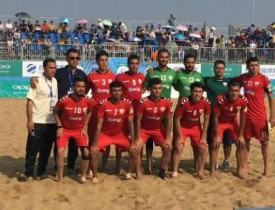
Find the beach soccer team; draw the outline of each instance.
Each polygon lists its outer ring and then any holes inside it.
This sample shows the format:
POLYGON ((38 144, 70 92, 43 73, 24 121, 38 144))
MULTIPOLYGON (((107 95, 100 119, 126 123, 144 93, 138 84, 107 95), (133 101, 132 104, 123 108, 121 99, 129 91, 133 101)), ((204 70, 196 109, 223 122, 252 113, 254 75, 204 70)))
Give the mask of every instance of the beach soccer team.
POLYGON ((260 73, 259 60, 255 57, 248 58, 246 62, 247 72, 233 78, 224 78, 226 63, 218 59, 213 66, 214 77, 202 77, 200 73, 195 70, 196 57, 190 53, 184 56, 184 68, 176 71, 169 68, 168 63, 170 54, 167 49, 159 49, 157 57, 159 65, 155 68, 149 68, 145 76, 138 71, 140 61, 138 55, 133 54, 128 57, 128 71, 115 75, 108 67, 108 55, 107 51, 101 51, 96 54, 97 70, 86 75, 83 71, 77 68, 80 59, 78 50, 69 49, 66 54, 68 65, 63 68, 57 69, 55 59, 48 58, 43 61, 44 73, 40 76, 31 78, 29 91, 27 95, 27 123, 28 135, 26 149, 25 176, 27 180, 47 178, 46 169, 53 145, 56 173, 54 180, 63 181, 64 160, 65 150, 68 145, 67 173, 73 173, 79 149, 82 157, 80 183, 85 183, 87 175, 91 176, 92 183, 98 183, 98 154, 102 152, 102 170, 106 171, 110 150, 110 145, 115 145, 116 161, 116 172, 120 173, 121 152, 129 152, 128 167, 124 176, 126 180, 134 178, 139 179, 143 176, 141 168, 143 149, 145 144, 147 161, 145 168, 145 173, 152 174, 152 157, 154 145, 161 147, 162 155, 160 159, 158 176, 163 179, 178 177, 178 168, 186 140, 190 138, 194 160, 194 176, 203 179, 207 150, 210 158, 210 175, 214 176, 217 169, 217 160, 219 148, 223 142, 224 160, 220 167, 224 171, 232 171, 229 162, 232 144, 236 144, 236 176, 242 179, 246 178, 248 170, 248 159, 251 138, 255 138, 260 141, 264 165, 263 175, 271 174, 268 123, 275 127, 275 116, 271 85, 268 78, 260 73), (179 98, 174 108, 171 99, 172 87, 179 92, 179 98), (265 93, 267 96, 270 113, 267 115, 265 105, 265 93), (91 98, 85 96, 89 91, 93 94, 91 98), (142 98, 142 93, 149 92, 147 97, 142 98), (35 170, 36 157, 39 153, 38 162, 35 170), (243 89, 244 95, 240 94, 243 89), (171 161, 171 168, 168 168, 171 161))

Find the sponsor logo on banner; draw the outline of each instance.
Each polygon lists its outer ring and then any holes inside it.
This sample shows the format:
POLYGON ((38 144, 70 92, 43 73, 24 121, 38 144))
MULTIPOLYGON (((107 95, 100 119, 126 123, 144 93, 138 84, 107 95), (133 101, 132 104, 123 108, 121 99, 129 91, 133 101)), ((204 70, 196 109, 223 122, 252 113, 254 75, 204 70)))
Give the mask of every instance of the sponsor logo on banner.
POLYGON ((22 98, 26 97, 27 93, 29 89, 29 80, 0 80, 0 87, 1 91, 0 94, 0 98, 22 98))
POLYGON ((20 61, 0 61, 0 77, 11 77, 16 76, 14 77, 22 76, 22 62, 20 61))
MULTIPOLYGON (((40 76, 43 72, 43 61, 23 61, 23 63, 22 68, 23 66, 22 73, 23 77, 25 77, 40 76)), ((56 61, 56 65, 57 69, 60 68, 61 68, 67 65, 67 62, 65 61, 56 61)), ((84 69, 80 66, 78 66, 79 69, 84 69)))

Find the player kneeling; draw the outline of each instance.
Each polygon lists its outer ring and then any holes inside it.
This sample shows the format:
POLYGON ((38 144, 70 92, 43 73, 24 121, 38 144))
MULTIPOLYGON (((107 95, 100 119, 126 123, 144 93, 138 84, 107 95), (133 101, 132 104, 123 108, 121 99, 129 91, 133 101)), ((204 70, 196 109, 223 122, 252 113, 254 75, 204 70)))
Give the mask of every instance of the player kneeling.
POLYGON ((150 96, 147 97, 141 100, 139 104, 137 105, 135 129, 136 135, 136 140, 132 143, 130 151, 130 155, 128 173, 126 173, 126 180, 131 178, 131 173, 136 166, 136 178, 139 179, 141 178, 141 151, 143 146, 150 137, 154 140, 155 145, 160 146, 162 150, 162 154, 160 166, 159 177, 163 179, 166 177, 166 170, 170 159, 171 153, 171 139, 172 115, 172 102, 168 99, 161 97, 162 85, 160 78, 152 78, 149 85, 150 96), (163 118, 167 122, 163 123, 167 126, 164 129, 162 123, 163 118))
POLYGON ((214 122, 213 141, 212 148, 210 155, 210 159, 212 160, 210 164, 210 175, 214 175, 216 168, 216 164, 218 152, 222 137, 224 132, 227 131, 230 138, 236 143, 237 149, 236 153, 237 163, 237 177, 244 178, 243 172, 244 168, 245 148, 245 142, 243 134, 244 129, 245 125, 245 121, 247 110, 247 100, 244 96, 240 95, 241 83, 235 80, 231 80, 228 84, 228 89, 227 93, 219 95, 216 99, 214 107, 214 122), (238 112, 240 115, 240 124, 237 122, 237 117, 238 112))
POLYGON ((183 150, 186 139, 190 136, 191 142, 191 146, 193 147, 194 163, 194 169, 199 178, 203 179, 203 170, 205 162, 206 150, 206 138, 209 121, 210 111, 211 111, 210 104, 209 100, 203 97, 203 93, 204 87, 202 83, 198 82, 195 82, 190 85, 191 90, 191 94, 189 97, 185 97, 180 100, 177 105, 174 118, 174 128, 173 151, 172 157, 173 167, 173 172, 172 177, 177 177, 177 172, 181 154, 183 150), (200 118, 203 113, 203 125, 201 128, 200 118))
POLYGON ((91 116, 91 112, 92 100, 85 96, 85 82, 84 78, 79 77, 74 80, 73 89, 73 93, 66 96, 60 99, 55 106, 53 111, 54 117, 57 123, 57 138, 56 142, 57 146, 57 163, 58 181, 62 181, 63 177, 64 157, 65 149, 68 144, 68 139, 73 138, 77 146, 80 147, 82 155, 82 168, 80 182, 83 183, 87 180, 85 177, 89 162, 88 136, 86 131, 87 125, 91 116))

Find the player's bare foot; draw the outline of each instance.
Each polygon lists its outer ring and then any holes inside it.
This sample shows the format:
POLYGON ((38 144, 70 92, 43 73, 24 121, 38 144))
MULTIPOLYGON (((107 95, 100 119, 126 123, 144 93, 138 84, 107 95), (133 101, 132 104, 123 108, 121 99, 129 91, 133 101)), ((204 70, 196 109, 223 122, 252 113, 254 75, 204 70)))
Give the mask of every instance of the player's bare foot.
POLYGON ((245 176, 243 172, 237 172, 237 174, 236 174, 238 178, 243 179, 245 179, 245 176))
POLYGON ((142 174, 141 172, 137 172, 136 174, 136 178, 137 180, 141 180, 142 174))
POLYGON ((173 172, 171 177, 173 178, 177 178, 178 174, 178 172, 173 172))
POLYGON ((98 182, 98 178, 93 177, 91 180, 92 184, 97 184, 98 182))
POLYGON ((197 173, 197 177, 202 180, 203 178, 204 180, 204 175, 201 173, 197 173))
POLYGON ((79 179, 79 181, 82 185, 83 184, 87 181, 85 176, 81 176, 79 179))
POLYGON ((132 178, 131 174, 130 173, 126 173, 125 176, 126 181, 127 180, 131 180, 132 178))

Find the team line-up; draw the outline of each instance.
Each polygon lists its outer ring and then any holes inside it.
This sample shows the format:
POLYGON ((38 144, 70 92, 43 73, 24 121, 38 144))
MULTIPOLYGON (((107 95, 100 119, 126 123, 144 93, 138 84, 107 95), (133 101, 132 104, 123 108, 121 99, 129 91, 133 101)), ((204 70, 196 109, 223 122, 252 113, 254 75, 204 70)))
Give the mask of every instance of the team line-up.
POLYGON ((87 75, 76 67, 80 58, 77 50, 71 48, 66 54, 68 65, 58 70, 54 59, 48 58, 43 61, 44 72, 40 77, 31 79, 31 87, 27 95, 27 123, 28 135, 26 149, 25 174, 27 180, 46 178, 46 168, 53 144, 57 172, 55 177, 56 181, 63 181, 64 159, 65 151, 68 144, 68 172, 74 169, 79 147, 82 155, 80 182, 85 183, 87 171, 92 177, 92 183, 98 183, 98 154, 102 151, 102 170, 106 169, 111 145, 116 145, 116 170, 120 172, 120 165, 121 153, 125 151, 129 152, 128 167, 125 174, 125 180, 132 179, 134 172, 136 179, 140 179, 142 175, 141 165, 143 144, 146 144, 146 155, 147 159, 146 172, 152 174, 152 162, 153 144, 161 147, 162 153, 160 161, 159 177, 163 179, 169 178, 167 172, 170 161, 172 173, 169 177, 176 178, 178 174, 178 168, 186 139, 190 137, 194 160, 194 175, 201 179, 205 177, 203 171, 206 160, 207 148, 210 156, 210 176, 215 175, 217 163, 218 150, 222 141, 224 152, 224 160, 222 164, 222 169, 227 172, 230 167, 229 160, 232 143, 236 144, 236 175, 242 179, 246 178, 248 171, 247 166, 251 137, 260 140, 264 165, 263 175, 271 174, 270 159, 269 138, 267 122, 270 121, 271 126, 275 126, 274 107, 271 86, 268 78, 261 74, 258 60, 255 56, 246 60, 247 72, 231 79, 224 77, 225 63, 221 60, 215 61, 213 69, 214 77, 203 78, 200 73, 194 70, 196 59, 194 55, 188 54, 184 56, 184 64, 185 68, 175 71, 168 67, 169 51, 162 49, 158 52, 158 67, 148 69, 146 76, 138 72, 139 60, 138 55, 129 55, 128 60, 128 71, 115 76, 113 72, 107 68, 108 64, 108 53, 104 51, 97 52, 96 58, 98 70, 87 75), (172 86, 179 92, 179 98, 174 112, 171 99, 172 86), (264 99, 266 93, 270 110, 269 120, 267 116, 264 99), (142 93, 148 90, 150 95, 142 99, 142 93), (92 93, 92 99, 85 95, 90 89, 92 93), (35 161, 39 152, 37 168, 35 174, 35 161), (244 91, 244 95, 240 94, 241 87, 244 91), (207 98, 203 96, 205 90, 207 98))

